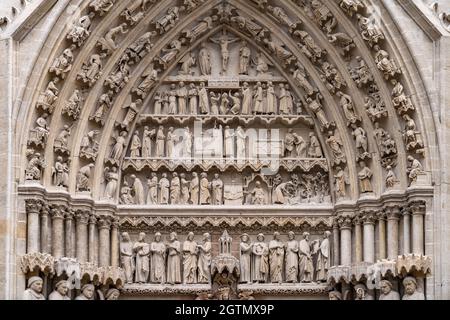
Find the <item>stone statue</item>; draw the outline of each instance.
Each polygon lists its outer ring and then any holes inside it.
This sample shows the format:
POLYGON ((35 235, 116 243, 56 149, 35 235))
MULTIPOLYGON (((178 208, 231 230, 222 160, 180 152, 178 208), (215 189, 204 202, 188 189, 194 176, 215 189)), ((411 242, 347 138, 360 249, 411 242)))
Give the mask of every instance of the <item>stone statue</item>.
POLYGON ((161 57, 157 57, 155 58, 157 62, 158 62, 162 65, 164 70, 174 61, 181 50, 182 49, 182 45, 181 41, 177 40, 173 40, 170 44, 168 48, 163 48, 162 51, 163 55, 161 57))
MULTIPOLYGON (((220 113, 219 108, 219 102, 221 101, 221 97, 222 97, 219 92, 217 95, 213 92, 210 92, 210 94, 211 108, 210 113, 214 115, 218 115, 220 113)), ((224 101, 226 98, 227 97, 224 97, 224 101)))
POLYGON ((109 289, 105 295, 105 299, 108 301, 114 301, 119 299, 120 295, 120 291, 114 288, 110 289, 109 289))
POLYGON ((81 114, 82 105, 83 98, 81 94, 80 90, 76 89, 70 97, 68 101, 64 104, 62 109, 62 113, 65 114, 75 120, 78 120, 81 114))
POLYGON ((316 91, 313 86, 312 86, 308 80, 306 71, 303 66, 299 63, 297 65, 297 69, 293 71, 293 76, 297 83, 305 92, 308 96, 312 96, 316 91))
POLYGON ((246 75, 250 74, 249 73, 249 67, 251 59, 251 50, 248 46, 247 41, 245 41, 245 40, 241 42, 241 47, 239 51, 240 58, 239 63, 240 70, 239 74, 246 75))
POLYGON ((252 204, 255 205, 267 205, 267 197, 266 193, 262 187, 260 181, 257 181, 253 190, 251 193, 252 197, 252 204))
POLYGON ((387 166, 386 169, 387 173, 386 178, 386 187, 389 188, 393 188, 400 182, 397 177, 392 167, 393 166, 387 166))
POLYGON ((125 34, 129 32, 129 29, 127 29, 127 23, 122 23, 122 24, 116 27, 109 29, 109 30, 104 37, 99 39, 97 46, 101 47, 102 50, 108 55, 112 54, 118 47, 118 44, 116 44, 116 37, 120 34, 125 34))
POLYGON ((200 72, 202 76, 207 76, 211 75, 211 54, 206 44, 207 43, 202 43, 201 46, 198 57, 200 72))
POLYGON ((291 33, 297 28, 297 23, 293 22, 291 18, 287 15, 284 9, 280 7, 274 7, 269 5, 268 7, 267 5, 267 11, 271 13, 271 14, 275 19, 278 22, 287 26, 289 29, 291 33))
POLYGON ((412 103, 411 98, 407 97, 404 91, 404 86, 398 81, 392 78, 391 82, 394 86, 394 88, 392 92, 392 99, 394 107, 395 107, 400 115, 406 113, 410 111, 415 111, 415 108, 416 109, 412 103))
POLYGON ((180 198, 180 204, 185 205, 189 204, 190 194, 190 180, 189 182, 186 178, 186 174, 182 173, 180 175, 180 189, 181 193, 180 198))
POLYGON ((119 135, 119 136, 115 138, 115 144, 114 144, 110 154, 110 159, 116 162, 120 161, 124 152, 126 144, 126 138, 128 134, 126 131, 122 131, 119 135))
POLYGON ((60 133, 55 139, 54 146, 55 150, 59 151, 63 153, 69 154, 70 152, 68 149, 68 141, 70 137, 71 133, 71 129, 68 125, 64 125, 64 126, 60 133))
POLYGON ((187 114, 187 106, 188 90, 185 85, 184 82, 180 82, 179 85, 179 87, 177 91, 178 103, 178 114, 181 115, 187 114))
POLYGON ((40 180, 42 175, 42 171, 46 166, 45 162, 41 154, 40 153, 36 153, 35 154, 33 150, 27 150, 27 155, 29 159, 26 170, 26 180, 29 181, 38 181, 40 180))
POLYGON ((124 271, 125 276, 125 280, 127 284, 133 284, 133 276, 135 272, 134 251, 133 245, 130 238, 129 234, 125 231, 122 235, 122 240, 120 243, 120 253, 121 267, 124 271))
POLYGON ((64 80, 65 79, 67 74, 72 70, 72 65, 74 58, 73 51, 77 47, 73 45, 69 48, 65 49, 61 55, 55 59, 49 70, 50 73, 54 73, 57 76, 64 80))
POLYGON ((203 235, 203 243, 197 246, 199 255, 198 258, 198 283, 209 283, 211 279, 211 253, 212 249, 211 240, 211 236, 208 232, 203 235))
POLYGON ((277 97, 275 92, 275 88, 272 82, 269 81, 267 84, 267 93, 266 91, 267 99, 266 97, 267 107, 266 112, 268 115, 272 115, 277 114, 278 108, 278 102, 277 97))
POLYGON ((189 113, 192 115, 196 115, 198 111, 198 90, 195 85, 194 83, 191 83, 188 91, 189 105, 189 113))
POLYGON ((141 157, 141 153, 142 143, 139 136, 139 132, 137 130, 133 135, 130 148, 130 157, 133 158, 139 158, 141 157))
POLYGON ((127 48, 125 52, 132 61, 129 63, 139 63, 150 51, 153 47, 154 46, 152 42, 151 41, 157 34, 157 33, 153 31, 151 32, 146 32, 127 48))
POLYGON ((140 233, 139 235, 138 242, 134 243, 133 250, 135 253, 136 257, 135 280, 136 283, 143 284, 148 282, 150 270, 149 258, 150 252, 150 245, 145 242, 146 233, 140 233))
POLYGON ((182 248, 183 256, 183 284, 193 284, 197 283, 197 255, 198 251, 197 244, 194 240, 194 233, 190 232, 187 237, 186 241, 183 244, 183 250, 182 248))
POLYGON ((101 55, 97 54, 92 54, 90 58, 88 63, 83 63, 81 72, 77 75, 77 79, 82 81, 83 83, 88 84, 89 87, 92 87, 101 76, 102 74, 103 65, 102 58, 105 58, 106 55, 102 54, 101 55))
POLYGON ((166 137, 164 133, 164 127, 162 126, 160 126, 156 134, 156 151, 155 151, 157 159, 158 158, 163 158, 165 155, 165 143, 166 137))
POLYGON ((164 284, 166 276, 166 246, 162 240, 162 236, 161 233, 157 232, 154 238, 154 242, 152 242, 150 246, 151 256, 151 263, 150 282, 153 283, 164 284))
POLYGON ((340 105, 343 109, 344 110, 344 114, 348 122, 348 125, 353 124, 355 124, 361 120, 356 114, 353 101, 351 97, 351 96, 348 95, 340 91, 339 90, 336 94, 340 99, 340 105))
POLYGON ((242 161, 246 159, 246 142, 247 136, 242 127, 240 126, 239 125, 235 133, 236 141, 237 158, 242 161))
POLYGON ((69 289, 67 280, 60 280, 55 286, 55 290, 49 295, 48 300, 54 301, 53 300, 59 301, 64 300, 71 300, 69 296, 68 295, 69 289))
POLYGON ((179 16, 180 8, 175 6, 176 7, 170 7, 167 12, 167 14, 158 19, 155 24, 156 29, 159 30, 160 35, 162 35, 167 32, 174 27, 176 23, 179 19, 179 16))
POLYGON ((340 292, 336 291, 330 291, 329 294, 329 300, 332 301, 342 300, 342 294, 340 292))
POLYGON ((273 240, 269 244, 269 250, 270 272, 270 278, 272 283, 277 283, 281 284, 283 281, 283 268, 285 256, 285 246, 281 240, 280 242, 280 234, 275 231, 273 240))
POLYGON ((163 172, 162 177, 159 182, 160 193, 159 196, 159 204, 163 205, 167 205, 169 204, 170 192, 170 183, 168 179, 167 178, 167 174, 163 172))
POLYGON ((203 34, 209 30, 213 29, 213 22, 217 20, 217 16, 207 16, 200 21, 192 28, 188 30, 184 30, 182 33, 185 38, 188 39, 189 43, 193 43, 194 42, 203 34))
POLYGON ((334 176, 335 180, 336 196, 341 199, 347 197, 347 185, 349 185, 349 181, 347 173, 339 166, 337 167, 336 168, 336 173, 334 176))
POLYGON ((299 255, 298 257, 299 251, 299 244, 295 237, 295 233, 291 231, 288 234, 288 242, 286 246, 286 250, 285 267, 286 282, 291 283, 297 283, 298 281, 299 255))
POLYGON ((81 294, 74 299, 77 300, 81 300, 83 301, 94 300, 94 298, 95 288, 93 284, 86 284, 81 287, 81 294))
POLYGON ((90 180, 92 173, 92 171, 95 166, 96 165, 92 164, 92 163, 85 166, 80 169, 77 175, 76 182, 77 180, 76 187, 76 191, 79 192, 84 192, 82 191, 90 192, 91 190, 90 184, 90 180))
POLYGON ((67 35, 67 39, 70 40, 79 47, 81 47, 90 35, 92 20, 95 16, 95 12, 92 12, 88 15, 82 16, 67 35))
POLYGON ((94 113, 90 118, 90 120, 92 120, 103 125, 104 125, 105 121, 105 116, 108 111, 111 107, 113 103, 113 99, 114 93, 111 89, 106 93, 101 95, 99 101, 98 107, 94 113))
POLYGON ((141 180, 142 179, 140 179, 134 175, 131 175, 130 177, 133 183, 132 188, 132 192, 134 195, 134 203, 138 205, 145 205, 145 194, 143 184, 141 180))
POLYGON ((326 141, 329 146, 333 156, 334 162, 337 166, 341 163, 346 163, 346 158, 344 153, 342 149, 343 148, 343 144, 339 136, 336 135, 335 136, 331 130, 328 134, 329 136, 327 140, 326 141))
POLYGON ((241 95, 242 95, 243 99, 242 100, 242 105, 241 114, 244 115, 249 115, 251 112, 253 96, 253 90, 252 90, 247 82, 244 82, 241 95))
POLYGON ((192 174, 192 178, 190 182, 190 204, 195 205, 199 205, 200 193, 200 181, 196 172, 193 172, 192 174))
POLYGON ((303 240, 300 241, 299 246, 299 275, 301 283, 308 283, 312 282, 314 273, 314 267, 312 258, 311 253, 311 248, 309 240, 310 234, 306 231, 303 235, 303 240))
POLYGON ((399 293, 393 290, 393 285, 390 281, 386 280, 382 280, 380 284, 380 295, 379 300, 387 300, 396 301, 400 300, 400 296, 399 293))
POLYGON ((142 158, 149 159, 152 157, 152 140, 156 135, 156 130, 150 130, 148 126, 145 126, 144 129, 143 133, 142 150, 142 158))
POLYGON ((172 205, 176 205, 180 204, 181 188, 181 182, 179 177, 177 173, 175 171, 172 176, 171 184, 170 189, 170 197, 171 203, 172 205))
POLYGON ((365 160, 363 159, 370 158, 370 155, 368 151, 368 140, 366 132, 362 127, 359 127, 355 124, 352 125, 353 132, 352 134, 355 139, 356 143, 356 147, 358 154, 358 159, 365 160))
POLYGON ((120 196, 120 203, 125 205, 129 205, 134 204, 134 200, 132 195, 131 194, 131 189, 127 181, 124 181, 121 189, 120 196))
POLYGON ((255 87, 254 90, 254 103, 253 114, 263 114, 264 112, 264 93, 263 89, 262 84, 261 82, 258 82, 255 87))
POLYGON ((249 235, 245 233, 245 234, 241 235, 240 252, 240 269, 241 273, 240 278, 240 283, 244 283, 247 284, 252 283, 251 264, 251 257, 253 246, 250 239, 249 235))
POLYGON ((84 157, 86 159, 91 160, 91 159, 95 160, 97 156, 99 147, 99 143, 96 139, 100 132, 99 130, 93 130, 89 132, 82 138, 80 146, 80 157, 84 157))
POLYGON ((198 90, 199 102, 199 107, 201 114, 209 114, 210 112, 210 105, 208 91, 204 82, 201 82, 198 90))
POLYGON ((107 167, 105 170, 104 174, 105 180, 107 183, 105 189, 105 197, 110 200, 114 199, 116 197, 117 187, 118 189, 119 174, 117 168, 118 167, 112 167, 111 169, 107 167))
POLYGON ((361 193, 369 193, 373 192, 373 189, 371 181, 373 174, 373 172, 369 169, 364 161, 360 161, 360 164, 361 170, 358 174, 358 177, 360 181, 360 189, 361 193))
POLYGON ((372 296, 368 294, 368 290, 365 284, 360 283, 354 286, 354 287, 356 294, 355 300, 374 300, 372 296))
POLYGON ((223 203, 223 190, 224 184, 222 180, 220 178, 219 174, 215 174, 214 177, 213 181, 211 182, 211 186, 212 194, 211 199, 212 205, 222 205, 223 203))
POLYGON ((211 201, 211 194, 209 189, 210 183, 209 185, 208 177, 207 173, 203 173, 201 174, 200 187, 200 205, 209 205, 211 201))
POLYGON ((158 184, 159 186, 157 174, 153 172, 147 182, 148 190, 147 200, 147 204, 151 205, 155 205, 158 204, 158 184))
POLYGON ((314 132, 311 132, 309 135, 310 140, 309 141, 309 147, 307 152, 307 156, 310 158, 323 158, 323 153, 321 145, 318 138, 317 137, 314 132))
POLYGON ((240 40, 238 38, 230 39, 227 34, 225 28, 222 35, 218 39, 210 38, 210 41, 214 43, 219 45, 221 49, 222 61, 222 68, 221 75, 225 75, 226 72, 228 68, 229 59, 230 55, 229 50, 229 45, 230 45, 240 40))
POLYGON ((62 157, 58 156, 55 163, 54 167, 52 168, 52 172, 53 184, 58 187, 68 187, 69 179, 69 171, 68 164, 64 162, 62 157))
POLYGON ((269 273, 269 250, 268 245, 264 241, 266 237, 262 234, 257 235, 257 241, 253 244, 252 251, 253 254, 251 267, 252 273, 252 278, 253 282, 258 283, 264 283, 268 281, 269 273))
POLYGON ((142 98, 145 98, 157 82, 159 77, 158 73, 161 71, 159 69, 155 69, 154 63, 151 63, 149 66, 141 76, 141 77, 145 79, 140 83, 138 87, 132 90, 135 93, 142 98))
POLYGON ((388 80, 393 77, 394 77, 398 74, 402 73, 401 69, 398 68, 394 60, 389 58, 391 57, 387 51, 381 49, 379 45, 375 45, 373 48, 376 53, 375 57, 375 61, 379 70, 383 72, 385 79, 388 80))
POLYGON ((327 282, 327 278, 328 272, 331 266, 331 248, 329 239, 331 235, 331 231, 325 231, 323 239, 320 243, 320 247, 319 247, 316 266, 316 282, 327 282))
POLYGON ((407 156, 408 164, 407 173, 411 183, 413 183, 417 182, 419 175, 420 175, 425 173, 423 166, 420 162, 420 161, 411 156, 407 156))
POLYGON ((35 276, 32 276, 28 281, 28 289, 25 290, 23 296, 23 300, 46 300, 43 294, 42 295, 43 285, 43 279, 39 277, 35 276))
POLYGON ((267 39, 269 38, 264 38, 262 42, 263 42, 268 49, 281 61, 283 65, 288 66, 294 59, 294 54, 287 49, 286 49, 284 44, 280 44, 272 40, 267 39))
POLYGON ((103 16, 111 10, 117 0, 94 0, 90 3, 89 7, 94 11, 100 14, 99 15, 99 16, 103 16))
POLYGON ((48 112, 53 114, 54 104, 58 98, 59 93, 59 89, 57 88, 57 84, 60 82, 59 78, 54 78, 53 80, 49 81, 45 90, 40 95, 37 102, 36 107, 48 112))
POLYGON ((274 65, 266 58, 266 57, 263 52, 259 52, 257 55, 255 60, 252 60, 253 63, 256 67, 257 74, 258 76, 270 74, 269 71, 270 67, 274 65))
POLYGON ((193 137, 193 135, 189 127, 185 127, 183 138, 183 157, 187 159, 191 159, 192 157, 193 137))
POLYGON ((385 39, 385 37, 383 33, 379 28, 379 27, 374 24, 370 19, 366 17, 361 14, 357 14, 358 23, 361 35, 364 40, 367 41, 370 47, 374 47, 374 45, 377 45, 380 41, 385 39))
POLYGON ((177 239, 177 234, 174 232, 172 232, 169 237, 169 242, 167 246, 168 253, 167 262, 167 283, 172 284, 179 284, 182 282, 181 277, 181 247, 180 243, 177 239))
POLYGON ((406 145, 407 150, 409 151, 413 150, 417 148, 422 148, 423 146, 423 142, 421 138, 420 132, 417 131, 417 129, 415 121, 407 114, 406 113, 403 117, 403 118, 405 122, 405 129, 403 133, 403 135, 406 145))

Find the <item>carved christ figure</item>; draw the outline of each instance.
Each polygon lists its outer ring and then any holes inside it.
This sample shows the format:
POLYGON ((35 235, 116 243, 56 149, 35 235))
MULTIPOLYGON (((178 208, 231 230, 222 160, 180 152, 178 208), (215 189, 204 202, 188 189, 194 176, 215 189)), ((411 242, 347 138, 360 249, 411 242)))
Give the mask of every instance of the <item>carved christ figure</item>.
POLYGON ((228 68, 229 56, 230 56, 229 51, 229 45, 230 45, 240 40, 237 38, 232 39, 228 38, 228 36, 225 29, 224 31, 223 29, 223 33, 221 37, 217 39, 211 38, 210 37, 210 41, 216 44, 220 45, 221 49, 222 59, 222 70, 221 75, 225 74, 228 68))

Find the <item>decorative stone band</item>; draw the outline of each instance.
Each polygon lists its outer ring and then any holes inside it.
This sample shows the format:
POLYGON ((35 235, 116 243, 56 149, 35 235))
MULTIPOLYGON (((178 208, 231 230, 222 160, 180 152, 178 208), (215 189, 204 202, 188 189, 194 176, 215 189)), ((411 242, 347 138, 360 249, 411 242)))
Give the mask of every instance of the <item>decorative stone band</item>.
POLYGON ((37 271, 42 272, 48 276, 58 276, 56 277, 66 276, 75 283, 80 283, 82 279, 86 279, 96 285, 112 285, 118 288, 121 288, 125 282, 125 276, 123 268, 109 266, 107 267, 100 267, 91 263, 79 263, 76 259, 63 257, 65 258, 56 259, 51 255, 43 253, 33 253, 22 256, 21 261, 21 269, 24 274, 28 275, 37 271))
POLYGON ((120 219, 120 230, 137 230, 157 228, 159 231, 161 228, 174 229, 183 228, 193 226, 200 229, 204 227, 209 231, 216 230, 221 231, 225 229, 233 230, 235 228, 254 230, 261 230, 261 228, 268 228, 273 229, 273 227, 290 229, 291 228, 304 228, 309 230, 314 229, 318 230, 327 229, 331 229, 333 224, 333 217, 240 217, 225 217, 221 216, 197 217, 175 217, 124 217, 120 219))
POLYGON ((425 277, 431 274, 431 269, 432 261, 431 257, 420 255, 409 254, 409 255, 398 256, 397 260, 384 260, 378 261, 374 264, 365 262, 360 263, 349 266, 337 266, 331 267, 328 271, 328 276, 327 280, 329 284, 335 284, 341 282, 343 282, 348 284, 356 282, 366 282, 379 289, 378 282, 389 275, 396 277, 401 276, 413 275, 416 277, 425 277))
MULTIPOLYGON (((253 285, 238 285, 238 292, 253 292, 253 295, 263 295, 268 296, 272 295, 277 296, 322 296, 326 295, 329 289, 328 285, 300 284, 273 285, 269 284, 257 284, 253 285)), ((147 296, 176 295, 195 296, 212 290, 210 285, 158 285, 141 285, 136 284, 132 285, 126 285, 121 291, 122 296, 147 296)))

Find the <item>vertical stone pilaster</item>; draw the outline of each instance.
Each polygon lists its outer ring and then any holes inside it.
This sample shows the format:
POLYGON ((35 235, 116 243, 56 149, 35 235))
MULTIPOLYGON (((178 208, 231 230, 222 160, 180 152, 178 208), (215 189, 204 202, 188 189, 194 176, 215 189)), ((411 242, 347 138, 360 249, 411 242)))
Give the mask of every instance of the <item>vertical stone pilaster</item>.
POLYGON ((98 222, 99 234, 99 267, 109 267, 111 258, 110 250, 111 245, 110 240, 111 218, 108 216, 101 216, 98 222))
POLYGON ((35 253, 40 251, 39 245, 40 241, 40 226, 39 217, 42 206, 42 202, 37 199, 30 199, 26 201, 27 223, 27 253, 35 253))
POLYGON ((85 211, 77 211, 76 214, 76 256, 79 262, 83 263, 87 262, 88 258, 88 230, 89 216, 89 212, 85 211))

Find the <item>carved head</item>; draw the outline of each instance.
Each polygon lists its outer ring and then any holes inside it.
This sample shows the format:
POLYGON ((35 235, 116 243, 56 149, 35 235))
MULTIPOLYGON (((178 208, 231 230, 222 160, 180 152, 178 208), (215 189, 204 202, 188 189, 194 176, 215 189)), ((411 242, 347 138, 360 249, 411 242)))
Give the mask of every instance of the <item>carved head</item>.
POLYGON ((144 233, 140 233, 139 236, 139 242, 144 242, 145 240, 146 234, 144 233))
POLYGON ((303 233, 303 237, 305 240, 309 240, 310 234, 311 233, 305 232, 303 233))
POLYGON ((156 242, 160 242, 162 238, 162 237, 161 233, 157 232, 156 234, 155 232, 155 240, 156 242))
POLYGON ((62 280, 57 283, 55 287, 57 292, 63 296, 66 296, 68 292, 69 288, 68 287, 68 282, 66 280, 62 280))
POLYGON ((329 300, 333 301, 342 300, 342 294, 340 292, 336 291, 333 291, 329 292, 329 300))
POLYGON ((280 236, 280 233, 279 232, 275 232, 273 238, 274 236, 274 240, 279 240, 280 236))
POLYGON ((249 242, 250 239, 248 234, 246 233, 245 233, 241 235, 241 241, 245 243, 249 242))
POLYGON ((415 278, 413 277, 406 277, 403 281, 403 285, 405 289, 406 294, 411 295, 412 295, 416 292, 417 288, 417 282, 415 278))
POLYGON ((43 279, 39 277, 31 277, 28 282, 28 287, 34 291, 38 293, 40 293, 42 292, 43 284, 43 279))
POLYGON ((325 231, 324 235, 324 239, 328 239, 331 235, 332 233, 329 231, 325 231))
POLYGON ((262 242, 266 239, 265 238, 264 234, 260 233, 259 235, 258 233, 257 240, 261 242, 262 242))
POLYGON ((175 232, 170 233, 170 237, 169 235, 170 241, 173 241, 177 240, 177 233, 175 232))
POLYGON ((123 232, 122 235, 122 240, 126 242, 129 242, 130 241, 130 237, 128 233, 127 232, 123 232))
POLYGON ((391 282, 386 280, 382 280, 380 286, 380 287, 382 294, 387 295, 392 291, 392 284, 391 282))
POLYGON ((195 236, 193 232, 189 232, 188 236, 187 237, 188 242, 189 241, 193 241, 195 236))
POLYGON ((365 298, 367 290, 366 286, 362 284, 357 284, 355 287, 355 288, 357 299, 361 299, 361 300, 365 298))
POLYGON ((109 290, 105 296, 106 300, 118 300, 120 295, 120 291, 114 288, 109 290))
POLYGON ((90 284, 85 284, 81 289, 82 295, 84 295, 87 299, 91 300, 92 299, 94 295, 94 291, 95 289, 94 285, 90 284))
POLYGON ((203 235, 203 239, 206 243, 206 241, 211 241, 211 235, 208 233, 204 233, 203 235))
POLYGON ((220 175, 216 173, 215 176, 214 174, 215 179, 219 179, 220 177, 220 175))
POLYGON ((290 241, 296 240, 295 239, 295 233, 292 231, 291 230, 288 234, 288 237, 290 241))

